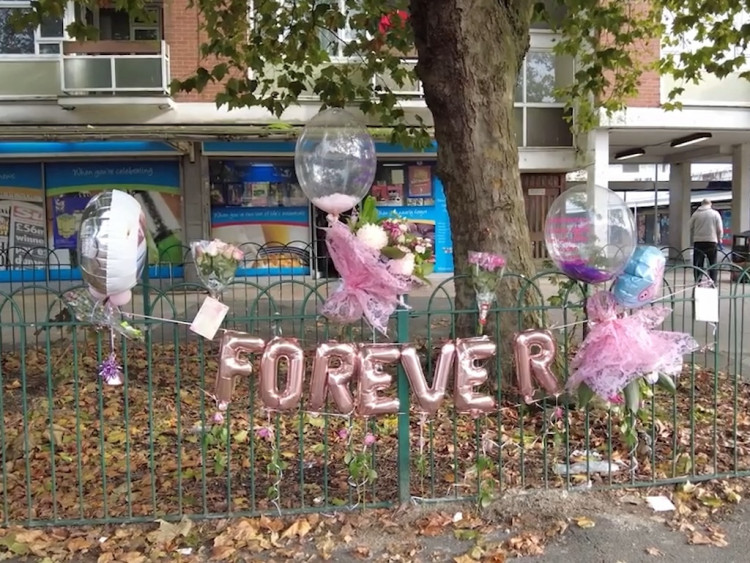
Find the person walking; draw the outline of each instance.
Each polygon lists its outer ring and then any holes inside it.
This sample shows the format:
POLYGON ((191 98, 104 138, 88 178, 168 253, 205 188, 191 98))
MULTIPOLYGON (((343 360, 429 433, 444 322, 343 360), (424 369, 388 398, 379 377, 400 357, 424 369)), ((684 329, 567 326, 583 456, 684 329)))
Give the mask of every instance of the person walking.
POLYGON ((703 199, 700 206, 691 217, 689 222, 690 236, 693 247, 693 260, 695 280, 700 281, 705 260, 708 260, 708 271, 711 279, 716 285, 718 274, 718 269, 714 267, 717 263, 717 255, 723 235, 723 225, 720 213, 712 208, 712 202, 708 199, 703 199))

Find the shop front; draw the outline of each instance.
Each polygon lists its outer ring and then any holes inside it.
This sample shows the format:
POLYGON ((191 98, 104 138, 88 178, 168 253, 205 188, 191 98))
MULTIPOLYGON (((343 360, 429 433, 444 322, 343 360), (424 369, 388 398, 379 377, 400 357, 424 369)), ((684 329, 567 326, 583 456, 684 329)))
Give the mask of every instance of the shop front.
POLYGON ((0 282, 77 280, 81 278, 77 266, 77 235, 82 211, 91 197, 101 191, 112 189, 127 190, 139 200, 147 217, 149 253, 149 275, 154 278, 165 277, 182 277, 185 250, 182 233, 182 201, 179 153, 166 143, 144 142, 82 142, 78 143, 0 143, 0 282))
MULTIPOLYGON (((335 275, 335 271, 327 260, 321 227, 325 226, 326 220, 323 214, 311 206, 299 187, 294 168, 294 142, 262 142, 208 142, 203 144, 203 153, 208 159, 211 207, 211 236, 239 245, 247 252, 246 263, 238 275, 335 275)), ((412 228, 433 240, 435 247, 435 273, 451 273, 453 268, 450 228, 443 188, 435 173, 435 147, 424 153, 411 153, 402 148, 377 142, 378 164, 375 180, 370 193, 377 200, 383 217, 394 212, 409 220, 412 228)))

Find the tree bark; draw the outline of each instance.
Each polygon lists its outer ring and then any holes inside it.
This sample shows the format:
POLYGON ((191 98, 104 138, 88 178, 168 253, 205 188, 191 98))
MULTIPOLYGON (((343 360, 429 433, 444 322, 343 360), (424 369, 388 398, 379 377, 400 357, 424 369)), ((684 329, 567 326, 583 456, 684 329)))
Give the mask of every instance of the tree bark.
MULTIPOLYGON (((452 230, 455 274, 468 273, 467 254, 472 250, 500 253, 507 258, 507 273, 530 276, 534 271, 529 232, 521 184, 513 116, 513 96, 518 73, 529 46, 533 0, 410 0, 410 10, 418 56, 417 73, 423 85, 427 105, 433 116, 437 144, 438 174, 444 184, 452 230)), ((531 304, 538 299, 534 291, 526 291, 527 298, 519 301, 520 279, 506 275, 502 290, 497 294, 500 307, 514 307, 531 304)), ((531 328, 539 315, 526 315, 522 320, 516 315, 503 315, 501 321, 501 346, 506 353, 510 348, 510 335, 520 328, 531 328)), ((456 308, 466 310, 474 307, 474 292, 468 279, 456 280, 456 308)), ((476 316, 459 320, 459 330, 464 334, 474 332, 476 316)))

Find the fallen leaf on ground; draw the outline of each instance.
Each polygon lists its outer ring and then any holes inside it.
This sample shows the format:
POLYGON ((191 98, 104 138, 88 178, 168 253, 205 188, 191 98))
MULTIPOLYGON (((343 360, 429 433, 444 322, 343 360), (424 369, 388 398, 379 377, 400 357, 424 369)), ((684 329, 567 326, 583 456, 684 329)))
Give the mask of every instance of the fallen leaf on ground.
POLYGON ((579 517, 574 519, 578 527, 585 529, 591 528, 595 527, 596 523, 592 520, 587 517, 579 517))
POLYGON ((510 551, 515 552, 521 555, 531 556, 534 555, 540 555, 544 553, 542 545, 541 537, 534 534, 525 533, 518 536, 511 538, 507 541, 507 546, 510 551))
POLYGON ((131 551, 123 554, 124 555, 119 556, 119 560, 125 563, 144 563, 148 560, 144 555, 138 552, 131 551))
POLYGON ((83 537, 74 537, 69 540, 66 545, 67 549, 72 552, 76 552, 83 551, 89 549, 91 545, 90 541, 83 537))
POLYGON ((717 530, 708 529, 706 534, 695 530, 688 535, 688 542, 693 545, 710 545, 716 547, 725 547, 728 545, 725 534, 717 530))
POLYGON ((370 556, 370 549, 366 546, 357 546, 352 550, 352 554, 355 558, 360 559, 368 559, 370 556))
POLYGON ((305 537, 311 530, 311 526, 309 522, 304 518, 300 518, 292 523, 282 534, 281 537, 283 539, 297 537, 301 539, 305 537))
POLYGON ((152 533, 148 534, 148 538, 152 543, 165 546, 170 546, 179 537, 186 537, 191 531, 193 524, 191 520, 184 515, 183 518, 176 524, 162 520, 158 520, 159 528, 152 533))
POLYGON ((652 556, 659 557, 663 556, 664 554, 662 551, 655 547, 649 547, 645 550, 647 554, 652 556))
POLYGON ((211 560, 226 560, 230 558, 237 550, 233 547, 229 546, 222 546, 214 547, 211 552, 211 560))

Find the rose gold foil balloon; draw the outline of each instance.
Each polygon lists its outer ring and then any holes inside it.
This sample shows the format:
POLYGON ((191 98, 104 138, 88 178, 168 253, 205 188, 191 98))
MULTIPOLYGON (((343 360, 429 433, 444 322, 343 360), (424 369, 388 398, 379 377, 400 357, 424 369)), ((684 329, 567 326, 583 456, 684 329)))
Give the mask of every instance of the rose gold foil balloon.
POLYGON ((231 400, 237 376, 250 376, 252 372, 252 364, 248 355, 255 353, 262 353, 265 344, 263 339, 251 336, 247 333, 235 331, 226 331, 221 339, 219 367, 215 385, 215 399, 220 404, 228 404, 231 400))
POLYGON ((301 399, 305 365, 303 352, 296 339, 291 339, 276 337, 269 342, 265 349, 261 362, 260 385, 259 389, 261 400, 267 408, 277 410, 291 410, 297 408, 301 399), (283 390, 278 389, 278 369, 279 361, 283 358, 287 359, 287 369, 286 384, 283 390))
POLYGON ((399 413, 399 402, 397 398, 380 397, 378 393, 391 387, 393 377, 383 370, 383 364, 395 364, 400 358, 401 353, 397 345, 390 344, 366 344, 360 346, 360 369, 358 385, 358 396, 357 413, 363 416, 372 416, 399 413))
POLYGON ((428 386, 426 380, 416 348, 412 346, 407 346, 401 350, 401 362, 415 397, 418 411, 422 414, 435 415, 444 400, 448 381, 454 364, 455 354, 455 345, 451 342, 443 345, 434 367, 434 375, 432 385, 428 386))
POLYGON ((456 340, 457 362, 454 396, 455 407, 459 413, 469 413, 475 416, 494 411, 496 407, 495 399, 490 396, 477 393, 473 390, 487 381, 488 377, 487 369, 476 365, 477 361, 492 358, 496 352, 496 345, 485 336, 456 340))
POLYGON ((550 394, 559 395, 558 382, 550 368, 555 359, 558 345, 550 331, 531 329, 515 335, 513 343, 519 389, 526 402, 531 402, 533 394, 533 386, 532 377, 550 394))
POLYGON ((323 410, 329 393, 339 412, 346 415, 351 414, 354 409, 354 399, 348 387, 357 368, 358 360, 355 344, 330 342, 319 344, 316 350, 313 366, 308 409, 315 412, 323 410), (331 361, 334 357, 341 364, 337 367, 330 367, 331 361))

